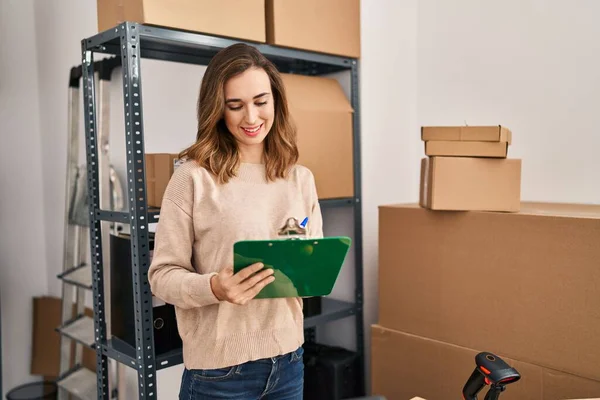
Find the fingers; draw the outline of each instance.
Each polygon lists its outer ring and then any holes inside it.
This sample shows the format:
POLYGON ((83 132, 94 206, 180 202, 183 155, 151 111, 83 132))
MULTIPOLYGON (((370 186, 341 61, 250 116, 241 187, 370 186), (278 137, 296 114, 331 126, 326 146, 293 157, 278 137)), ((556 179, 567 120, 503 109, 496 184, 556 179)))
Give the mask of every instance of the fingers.
POLYGON ((269 284, 275 280, 275 276, 269 275, 267 277, 263 279, 258 282, 248 290, 247 291, 248 294, 251 299, 255 297, 265 286, 269 284))
POLYGON ((255 297, 265 286, 269 284, 275 280, 274 276, 269 275, 266 277, 259 281, 254 285, 244 292, 243 298, 239 304, 244 305, 255 297))
POLYGON ((264 266, 264 264, 260 263, 255 263, 243 269, 234 275, 234 278, 233 278, 236 283, 239 283, 243 281, 255 273, 261 270, 264 266))
POLYGON ((234 274, 232 267, 226 267, 220 273, 220 286, 223 290, 225 299, 231 303, 243 305, 252 299, 268 284, 274 281, 274 277, 272 276, 274 272, 272 268, 264 268, 264 264, 260 263, 255 263, 234 274))
POLYGON ((274 272, 272 268, 268 268, 264 270, 254 274, 254 275, 244 281, 240 285, 243 292, 248 291, 256 285, 261 281, 271 276, 274 272))

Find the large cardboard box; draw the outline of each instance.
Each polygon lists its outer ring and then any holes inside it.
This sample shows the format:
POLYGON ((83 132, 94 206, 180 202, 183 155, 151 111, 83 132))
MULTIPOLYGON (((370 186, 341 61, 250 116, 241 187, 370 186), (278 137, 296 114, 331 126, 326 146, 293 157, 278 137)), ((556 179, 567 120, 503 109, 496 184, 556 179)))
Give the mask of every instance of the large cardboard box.
POLYGON ((353 171, 353 110, 340 85, 335 79, 289 74, 284 74, 283 78, 288 97, 290 112, 298 131, 299 163, 309 168, 314 173, 319 198, 324 199, 350 197, 354 196, 353 171))
MULTIPOLYGON (((481 351, 488 351, 487 348, 472 349, 389 329, 380 325, 373 325, 371 331, 371 367, 372 393, 391 399, 409 399, 417 394, 429 400, 437 400, 460 399, 463 387, 475 367, 475 356, 481 351)), ((522 379, 506 386, 506 390, 499 396, 503 400, 561 400, 580 397, 597 396, 600 392, 600 381, 587 379, 507 357, 501 353, 495 353, 520 373, 522 379)), ((489 387, 480 392, 478 398, 483 399, 489 387)))
POLYGON ((300 1, 280 0, 266 0, 266 11, 267 43, 276 45, 355 58, 360 58, 360 0, 304 0, 300 1))
POLYGON ((427 157, 422 159, 421 166, 420 199, 420 205, 433 210, 482 211, 495 211, 514 212, 519 210, 521 197, 521 159, 493 158, 449 157, 427 157))
POLYGON ((413 204, 380 206, 379 214, 379 323, 385 327, 466 347, 501 353, 513 358, 592 379, 600 378, 598 335, 600 331, 600 205, 580 205, 523 202, 520 213, 470 212, 446 212, 423 209, 413 204))
POLYGON ((164 193, 172 175, 173 174, 178 154, 160 153, 145 153, 147 204, 150 207, 161 207, 164 193))
POLYGON ((97 0, 98 30, 103 31, 110 29, 125 21, 130 21, 145 24, 235 38, 264 43, 266 39, 265 12, 265 0, 118 0, 97 0))

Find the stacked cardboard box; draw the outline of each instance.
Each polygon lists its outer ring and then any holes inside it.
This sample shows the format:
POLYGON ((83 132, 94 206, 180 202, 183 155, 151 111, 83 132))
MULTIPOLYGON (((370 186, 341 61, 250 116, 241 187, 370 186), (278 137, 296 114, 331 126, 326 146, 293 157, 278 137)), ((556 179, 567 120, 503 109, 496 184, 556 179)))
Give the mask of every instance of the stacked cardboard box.
POLYGON ((356 58, 360 58, 360 0, 304 0, 300 1, 280 0, 155 0, 97 0, 98 30, 102 32, 111 29, 125 21, 232 38, 341 56, 356 58))
POLYGON ((434 210, 470 210, 515 212, 519 210, 520 202, 521 170, 521 160, 508 158, 508 150, 512 140, 512 133, 508 128, 501 126, 448 126, 446 127, 421 127, 421 137, 425 144, 425 153, 427 157, 422 159, 421 165, 420 202, 421 206, 434 210))
POLYGON ((164 153, 145 153, 146 177, 147 204, 150 207, 161 207, 163 196, 168 184, 175 169, 178 155, 176 154, 164 153))
POLYGON ((379 321, 372 328, 371 356, 372 392, 390 399, 407 399, 417 395, 429 400, 459 398, 464 384, 475 367, 474 356, 483 350, 495 353, 517 369, 522 377, 520 381, 508 385, 501 398, 509 400, 559 400, 596 397, 600 396, 600 348, 597 341, 600 328, 600 267, 600 205, 583 205, 522 202, 519 213, 432 211, 415 204, 388 205, 379 207, 379 321))

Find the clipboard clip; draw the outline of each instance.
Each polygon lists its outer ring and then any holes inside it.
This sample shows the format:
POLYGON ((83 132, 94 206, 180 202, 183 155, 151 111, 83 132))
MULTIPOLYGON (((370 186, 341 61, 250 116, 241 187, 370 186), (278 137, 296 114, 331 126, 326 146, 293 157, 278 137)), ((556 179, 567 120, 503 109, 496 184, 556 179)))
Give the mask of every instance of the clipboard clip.
POLYGON ((296 218, 290 216, 286 221, 283 227, 278 231, 278 236, 283 239, 290 239, 288 240, 307 238, 307 233, 306 228, 302 227, 296 218))

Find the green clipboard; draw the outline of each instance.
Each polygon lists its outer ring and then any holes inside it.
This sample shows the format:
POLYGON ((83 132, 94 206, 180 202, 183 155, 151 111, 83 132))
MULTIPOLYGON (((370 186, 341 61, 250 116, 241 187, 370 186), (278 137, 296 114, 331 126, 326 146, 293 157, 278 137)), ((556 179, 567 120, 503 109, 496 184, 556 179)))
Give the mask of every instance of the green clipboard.
POLYGON ((335 236, 316 239, 284 239, 239 241, 234 244, 234 274, 256 262, 262 262, 266 268, 273 268, 275 280, 262 289, 255 298, 307 297, 330 295, 351 245, 351 238, 343 236, 335 236))

